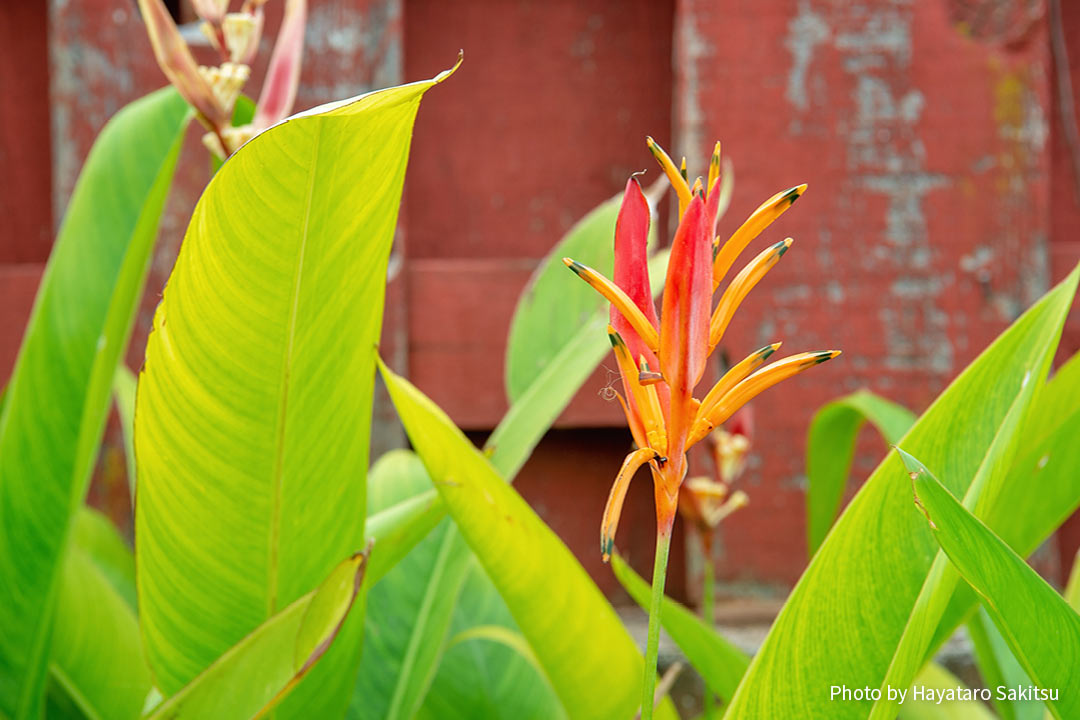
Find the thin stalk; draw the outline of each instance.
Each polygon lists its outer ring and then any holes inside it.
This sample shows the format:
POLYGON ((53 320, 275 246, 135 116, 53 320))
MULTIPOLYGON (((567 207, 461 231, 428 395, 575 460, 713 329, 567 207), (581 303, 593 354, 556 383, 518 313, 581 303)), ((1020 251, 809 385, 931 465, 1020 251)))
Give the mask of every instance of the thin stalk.
MULTIPOLYGON (((714 601, 715 597, 715 588, 714 569, 710 543, 703 539, 703 544, 705 551, 702 609, 703 619, 709 628, 713 628, 715 621, 714 601)), ((704 718, 713 718, 713 698, 712 693, 706 683, 703 695, 704 707, 704 718)))
POLYGON ((673 520, 658 527, 652 586, 649 623, 643 685, 642 708, 642 720, 652 720, 655 700, 656 672, 659 641, 661 612, 672 531, 673 520))

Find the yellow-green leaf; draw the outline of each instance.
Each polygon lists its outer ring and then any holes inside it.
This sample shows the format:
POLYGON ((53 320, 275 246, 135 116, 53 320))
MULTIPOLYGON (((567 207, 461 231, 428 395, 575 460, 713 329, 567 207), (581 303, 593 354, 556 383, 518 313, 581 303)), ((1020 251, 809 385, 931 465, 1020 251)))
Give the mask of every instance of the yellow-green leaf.
MULTIPOLYGON (((198 203, 155 318, 137 393, 135 435, 138 476, 136 533, 141 623, 150 664, 165 697, 181 689, 231 646, 315 586, 342 557, 361 549, 364 542, 365 488, 373 392, 375 347, 380 334, 387 262, 396 222, 413 123, 422 95, 442 77, 389 89, 304 112, 256 136, 222 165, 198 203)), ((343 628, 343 638, 278 711, 278 717, 329 717, 343 713, 359 658, 362 619, 355 619, 343 628)))
MULTIPOLYGON (((405 429, 461 533, 479 559, 538 658, 570 718, 628 718, 638 709, 644 665, 641 654, 612 608, 569 550, 439 408, 407 381, 379 365, 405 429)), ((666 701, 659 712, 660 717, 673 717, 674 708, 666 701)))
POLYGON ((256 628, 179 691, 153 709, 147 720, 246 720, 262 716, 289 695, 301 679, 326 655, 355 601, 364 573, 364 555, 358 554, 336 566, 318 588, 296 600, 256 628))

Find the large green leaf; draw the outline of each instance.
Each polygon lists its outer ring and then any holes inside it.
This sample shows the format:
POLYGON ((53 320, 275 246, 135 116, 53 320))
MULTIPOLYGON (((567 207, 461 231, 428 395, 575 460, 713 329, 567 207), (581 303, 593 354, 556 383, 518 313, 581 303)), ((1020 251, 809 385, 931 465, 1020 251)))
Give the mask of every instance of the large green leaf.
POLYGON ((153 709, 146 720, 246 720, 261 716, 292 692, 302 678, 316 667, 332 647, 356 599, 364 574, 364 554, 358 554, 337 565, 316 589, 294 601, 260 625, 179 691, 153 709))
POLYGON ((106 417, 114 371, 127 343, 149 266, 158 225, 189 116, 187 106, 173 90, 161 90, 123 108, 101 131, 81 172, 43 277, 9 385, 0 421, 0 587, 5 588, 5 599, 0 604, 0 714, 15 718, 38 718, 64 553, 72 515, 81 504, 95 460, 106 417))
MULTIPOLYGON (((898 703, 886 692, 889 687, 901 687, 912 678, 934 647, 934 636, 951 598, 962 581, 943 553, 939 551, 935 556, 894 652, 887 674, 881 683, 882 697, 874 705, 870 717, 879 720, 892 719, 898 703)), ((965 484, 964 505, 982 516, 999 495, 1021 437, 1018 432, 1039 383, 1028 377, 1044 377, 1052 355, 1051 350, 1044 360, 1044 364, 1024 379, 1012 405, 1001 422, 972 479, 965 484)))
MULTIPOLYGON (((1080 433, 1080 353, 1058 370, 1037 395, 1023 427, 1022 445, 997 498, 979 516, 1021 556, 1029 556, 1080 505, 1080 474, 1074 470, 1080 465, 1080 444, 1074 440, 1080 433), (1038 482, 1039 492, 1030 491, 1033 478, 1038 482)), ((975 593, 965 584, 960 584, 935 636, 933 646, 938 647, 967 615, 976 602, 975 593)))
POLYGON ((958 571, 983 599, 983 605, 1039 691, 1042 699, 1056 718, 1080 717, 1080 695, 1070 691, 1075 688, 1076 668, 1080 666, 1080 616, 997 535, 961 505, 946 487, 917 459, 903 450, 898 451, 911 477, 917 499, 927 517, 915 519, 929 523, 933 535, 958 571))
MULTIPOLYGON (((939 547, 924 524, 909 512, 910 496, 899 459, 890 453, 856 495, 816 554, 785 605, 734 696, 727 718, 798 717, 862 718, 871 710, 869 702, 831 703, 826 689, 833 685, 879 688, 896 654, 939 547)), ((992 445, 1006 441, 999 434, 1003 425, 1022 411, 1014 405, 1030 383, 1038 383, 1043 377, 1074 294, 1078 275, 1076 271, 1022 316, 952 383, 904 437, 904 446, 939 466, 958 494, 964 495, 992 445)), ((897 684, 905 687, 910 677, 897 684)))
POLYGON ((823 406, 815 413, 808 431, 806 453, 807 481, 807 542, 809 555, 812 556, 823 541, 839 510, 853 460, 856 440, 864 423, 869 421, 888 444, 896 444, 916 420, 916 416, 904 407, 866 390, 860 390, 823 406))
MULTIPOLYGON (((141 621, 148 657, 163 694, 175 693, 248 633, 316 585, 340 558, 361 548, 364 541, 365 488, 374 376, 374 349, 380 333, 387 261, 397 216, 413 121, 423 94, 442 77, 381 91, 300 114, 255 137, 223 164, 200 199, 155 318, 137 393, 135 435, 138 475, 136 534, 141 621)), ((343 713, 359 657, 362 620, 357 613, 334 648, 277 712, 280 717, 326 717, 343 713)))
POLYGON ((69 710, 62 712, 51 706, 45 716, 116 720, 139 717, 151 685, 150 673, 144 661, 135 607, 134 559, 130 548, 105 516, 84 506, 77 514, 63 571, 50 659, 50 701, 62 700, 69 710))
MULTIPOLYGON (((692 666, 698 671, 708 688, 725 702, 730 701, 750 661, 748 656, 721 636, 714 628, 709 626, 698 616, 677 602, 665 596, 661 616, 662 626, 684 653, 692 666)), ((613 571, 620 582, 635 601, 648 612, 651 601, 651 586, 632 569, 619 554, 614 554, 611 560, 613 571)))
POLYGON ((88 555, 111 585, 129 607, 134 611, 137 607, 134 557, 131 548, 109 519, 97 510, 84 506, 76 513, 71 542, 88 555))
MULTIPOLYGON (((407 381, 380 365, 392 399, 409 436, 461 532, 487 572, 536 655, 569 716, 589 718, 627 718, 637 710, 644 664, 641 654, 609 604, 568 549, 442 412, 407 381)), ((672 716, 674 711, 669 702, 661 706, 661 716, 672 716)))

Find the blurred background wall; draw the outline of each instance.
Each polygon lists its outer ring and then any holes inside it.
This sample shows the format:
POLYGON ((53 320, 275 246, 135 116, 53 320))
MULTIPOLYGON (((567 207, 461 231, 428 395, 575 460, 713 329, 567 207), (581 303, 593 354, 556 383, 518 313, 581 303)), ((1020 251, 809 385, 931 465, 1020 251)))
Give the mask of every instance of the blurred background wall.
MULTIPOLYGON (((843 357, 756 400, 756 438, 743 484, 752 504, 725 524, 720 575, 728 590, 767 596, 794 583, 805 564, 804 439, 812 411, 837 396, 865 386, 919 412, 1001 330, 1080 259, 1080 138, 1072 95, 1080 91, 1080 3, 1065 3, 1062 11, 1042 0, 311 0, 299 109, 395 83, 429 77, 466 51, 462 71, 426 99, 417 123, 390 289, 383 352, 479 440, 507 409, 502 376, 505 336, 516 299, 533 268, 578 217, 621 189, 629 172, 654 167, 642 139, 648 134, 689 159, 691 174, 701 173, 715 139, 735 164, 735 197, 721 227, 731 230, 767 196, 803 181, 809 192, 756 246, 793 235, 794 249, 748 299, 724 342, 735 359, 775 339, 796 350, 843 348, 843 357)), ((125 103, 163 84, 133 0, 52 0, 0 3, 0 381, 9 375, 50 245, 82 162, 104 121, 125 103)), ((607 491, 630 440, 617 406, 600 398, 615 366, 606 361, 546 438, 516 484, 617 602, 625 599, 596 551, 597 526, 607 491)), ((175 185, 128 364, 138 369, 151 315, 209 168, 193 129, 175 185)), ((617 542, 641 572, 651 567, 652 493, 643 476, 632 489, 617 542)), ((90 500, 123 521, 128 507, 119 434, 112 428, 96 474, 90 500)), ((886 449, 868 430, 859 444, 852 477, 864 479, 886 449)), ((694 595, 696 566, 677 551, 670 588, 677 596, 694 595)), ((404 442, 384 402, 374 432, 377 449, 404 442)), ((271 0, 258 69, 265 65, 282 3, 271 0)), ((1080 350, 1080 314, 1072 313, 1059 357, 1080 350)), ((1072 523, 1059 534, 1061 557, 1071 557, 1080 534, 1072 523)), ((185 1, 170 4, 181 21, 194 17, 185 1)), ((1042 560, 1053 573, 1058 554, 1049 549, 1042 560)))

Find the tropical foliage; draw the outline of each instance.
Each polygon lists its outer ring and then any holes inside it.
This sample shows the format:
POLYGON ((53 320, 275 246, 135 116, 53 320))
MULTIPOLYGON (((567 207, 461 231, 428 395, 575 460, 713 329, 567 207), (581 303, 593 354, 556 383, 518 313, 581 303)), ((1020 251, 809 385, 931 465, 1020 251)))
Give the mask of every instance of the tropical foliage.
POLYGON ((751 432, 733 427, 733 414, 757 393, 838 353, 803 353, 763 366, 778 345, 751 351, 698 400, 693 393, 736 308, 792 244, 790 238, 762 250, 713 298, 743 250, 806 189, 802 185, 768 199, 723 242, 717 232, 733 189, 718 145, 703 178, 694 183, 651 139, 647 142, 674 191, 678 225, 670 251, 657 249, 657 192, 642 190, 636 178, 574 226, 538 267, 516 308, 505 359, 509 410, 482 448, 477 448, 429 398, 377 356, 388 264, 406 170, 413 123, 425 94, 451 74, 354 97, 287 118, 296 90, 305 4, 288 1, 267 85, 254 105, 239 96, 261 25, 261 2, 224 16, 210 0, 195 3, 223 59, 217 68, 199 68, 159 0, 139 0, 160 63, 172 85, 122 109, 103 130, 86 162, 55 244, 11 379, 0 403, 0 718, 303 718, 586 718, 679 717, 655 671, 661 625, 704 681, 709 717, 766 718, 1076 718, 1075 668, 1080 662, 1080 570, 1060 595, 1024 561, 1080 504, 1080 355, 1051 373, 1056 347, 1080 279, 1079 267, 1018 318, 920 415, 864 390, 820 409, 807 438, 809 565, 753 655, 718 633, 709 601, 701 615, 663 595, 667 549, 676 512, 708 534, 747 497, 733 487, 751 432), (514 477, 610 347, 618 365, 633 451, 617 474, 606 513, 595 521, 615 575, 651 620, 642 649, 578 559, 513 486, 514 477), (193 117, 220 163, 197 205, 158 308, 137 379, 123 363, 182 139, 193 117), (115 398, 128 450, 135 523, 134 549, 103 516, 84 504, 109 408, 115 398), (657 560, 652 584, 635 574, 613 546, 628 482, 646 464, 657 489, 657 560), (382 376, 412 447, 369 457, 375 376, 382 376), (984 686, 965 686, 933 659, 961 627, 971 639, 984 686), (843 507, 862 424, 879 429, 881 462, 843 507), (687 448, 708 439, 717 458, 718 479, 684 478, 687 448), (593 289, 566 274, 563 261, 593 289))

